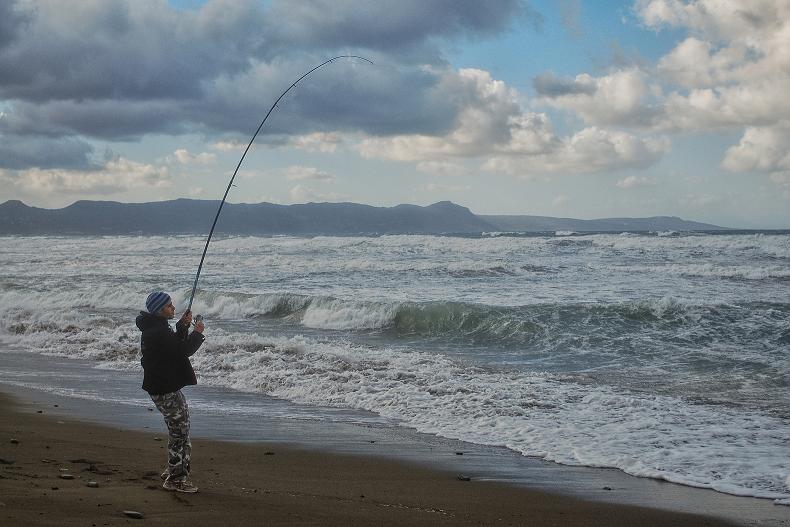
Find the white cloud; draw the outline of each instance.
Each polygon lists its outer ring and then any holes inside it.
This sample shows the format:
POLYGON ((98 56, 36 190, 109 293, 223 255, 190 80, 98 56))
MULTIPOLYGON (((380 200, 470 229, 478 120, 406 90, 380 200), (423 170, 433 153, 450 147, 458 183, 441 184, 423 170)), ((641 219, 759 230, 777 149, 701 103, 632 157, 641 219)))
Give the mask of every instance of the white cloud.
POLYGON ((463 99, 464 105, 457 118, 454 126, 445 136, 414 134, 364 139, 357 147, 362 157, 409 161, 424 161, 436 156, 463 157, 476 157, 490 152, 496 145, 507 141, 509 137, 511 119, 520 117, 521 111, 515 90, 508 88, 504 82, 492 79, 488 72, 476 69, 462 69, 456 73, 449 71, 445 73, 441 83, 447 92, 463 99))
POLYGON ((690 1, 680 0, 638 0, 635 7, 637 12, 649 27, 658 28, 665 26, 688 29, 716 41, 728 41, 733 39, 746 40, 771 25, 781 25, 790 11, 790 5, 784 0, 694 0, 690 1))
POLYGON ((288 144, 296 148, 312 152, 330 153, 334 153, 343 141, 342 134, 335 132, 317 132, 309 134, 296 136, 290 138, 288 144))
POLYGON ((336 177, 326 172, 321 171, 314 167, 294 165, 286 168, 285 171, 287 181, 304 181, 309 180, 329 182, 335 180, 336 177))
POLYGON ((658 61, 657 70, 663 80, 675 86, 667 96, 664 116, 658 126, 667 129, 697 130, 749 126, 772 126, 790 117, 790 107, 787 103, 787 95, 790 91, 790 4, 787 0, 776 1, 760 0, 699 0, 687 2, 676 0, 639 0, 635 9, 647 26, 657 29, 668 27, 684 29, 692 34, 658 61))
POLYGON ((737 145, 732 146, 728 149, 722 162, 722 168, 734 172, 744 172, 753 171, 767 173, 771 181, 784 191, 786 197, 790 197, 790 124, 768 128, 748 128, 737 145))
POLYGON ((722 162, 722 167, 727 170, 737 172, 749 171, 776 172, 790 170, 790 126, 767 128, 748 128, 737 145, 733 146, 728 149, 722 162))
POLYGON ((383 138, 364 139, 357 148, 363 157, 418 162, 421 170, 443 169, 452 157, 485 158, 484 167, 489 170, 518 175, 555 173, 586 173, 630 167, 643 168, 656 162, 669 148, 667 140, 662 138, 641 138, 632 134, 592 127, 583 130, 565 139, 555 134, 549 117, 543 113, 524 112, 518 101, 517 93, 502 82, 492 79, 489 73, 481 70, 460 70, 457 76, 446 82, 460 83, 468 87, 469 99, 454 127, 443 136, 405 135, 383 138))
POLYGON ((664 138, 642 138, 623 132, 606 130, 594 127, 581 130, 568 139, 558 140, 559 146, 546 152, 528 156, 494 156, 483 165, 486 169, 520 176, 534 174, 567 173, 592 173, 629 168, 645 168, 657 162, 669 148, 669 141, 664 138))
POLYGON ((211 153, 204 152, 197 154, 193 154, 184 149, 177 149, 173 154, 178 162, 182 164, 197 164, 204 165, 212 163, 216 161, 216 155, 211 153))
POLYGON ((629 189, 643 187, 654 186, 656 182, 646 177, 643 177, 631 175, 621 179, 616 183, 616 187, 623 189, 629 189))
POLYGON ((638 68, 621 69, 600 77, 594 77, 588 74, 581 74, 570 80, 556 80, 557 84, 577 88, 552 91, 538 86, 541 97, 537 101, 550 106, 575 112, 588 124, 599 125, 617 125, 650 126, 661 111, 655 97, 661 93, 657 86, 651 85, 647 73, 638 68))
POLYGON ((745 126, 772 126, 784 120, 790 119, 790 107, 787 103, 787 93, 790 93, 790 77, 783 79, 771 79, 763 82, 712 88, 694 89, 684 94, 675 91, 667 97, 664 117, 659 127, 666 129, 695 130, 707 130, 723 128, 739 128, 745 126))
POLYGON ((790 106, 787 102, 790 84, 790 4, 787 0, 637 0, 635 10, 647 27, 658 30, 666 27, 686 31, 688 35, 658 61, 655 68, 631 67, 595 77, 585 73, 561 80, 548 73, 535 78, 535 87, 539 95, 538 102, 571 112, 593 126, 624 126, 662 131, 697 131, 739 128, 746 126, 773 126, 790 119, 790 106))
POLYGON ((211 148, 223 152, 229 152, 234 151, 243 152, 246 147, 248 143, 243 143, 239 141, 217 141, 211 145, 211 148))
POLYGON ((3 181, 24 192, 41 196, 67 194, 110 195, 130 190, 150 188, 168 188, 172 185, 167 168, 136 162, 119 157, 108 161, 101 169, 88 171, 61 169, 41 169, 35 168, 17 171, 1 171, 3 181))

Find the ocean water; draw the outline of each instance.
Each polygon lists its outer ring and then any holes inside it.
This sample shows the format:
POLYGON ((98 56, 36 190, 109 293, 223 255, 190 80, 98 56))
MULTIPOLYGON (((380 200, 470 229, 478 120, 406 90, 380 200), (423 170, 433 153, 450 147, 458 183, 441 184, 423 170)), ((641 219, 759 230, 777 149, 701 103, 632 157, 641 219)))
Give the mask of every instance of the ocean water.
MULTIPOLYGON (((674 233, 522 235, 498 232, 482 236, 278 237, 218 237, 212 241, 192 310, 206 317, 208 340, 192 360, 201 383, 227 387, 316 409, 316 418, 331 420, 335 414, 320 408, 364 409, 395 425, 478 444, 500 446, 562 464, 617 468, 629 474, 790 504, 790 232, 773 233, 695 234, 674 233)), ((203 237, 124 237, 0 237, 0 342, 37 354, 87 359, 104 369, 139 370, 139 334, 133 320, 151 289, 167 289, 181 309, 186 304, 204 241, 203 237)))

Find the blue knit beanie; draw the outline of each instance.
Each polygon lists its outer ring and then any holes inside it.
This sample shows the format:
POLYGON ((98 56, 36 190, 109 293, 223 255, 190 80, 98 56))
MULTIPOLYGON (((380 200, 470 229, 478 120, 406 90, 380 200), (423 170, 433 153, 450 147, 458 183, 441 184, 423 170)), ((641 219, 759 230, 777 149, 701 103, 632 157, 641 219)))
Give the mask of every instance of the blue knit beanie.
POLYGON ((145 305, 148 312, 155 315, 164 307, 171 301, 171 297, 166 293, 161 291, 157 291, 148 295, 145 305))

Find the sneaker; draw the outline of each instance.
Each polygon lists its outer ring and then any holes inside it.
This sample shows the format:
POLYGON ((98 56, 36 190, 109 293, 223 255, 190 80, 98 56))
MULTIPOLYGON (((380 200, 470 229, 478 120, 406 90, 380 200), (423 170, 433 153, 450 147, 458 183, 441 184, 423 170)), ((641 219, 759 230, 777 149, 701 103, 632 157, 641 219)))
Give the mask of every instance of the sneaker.
POLYGON ((175 481, 167 478, 163 484, 163 488, 169 491, 173 491, 185 493, 195 493, 199 490, 190 482, 185 480, 181 481, 175 481))

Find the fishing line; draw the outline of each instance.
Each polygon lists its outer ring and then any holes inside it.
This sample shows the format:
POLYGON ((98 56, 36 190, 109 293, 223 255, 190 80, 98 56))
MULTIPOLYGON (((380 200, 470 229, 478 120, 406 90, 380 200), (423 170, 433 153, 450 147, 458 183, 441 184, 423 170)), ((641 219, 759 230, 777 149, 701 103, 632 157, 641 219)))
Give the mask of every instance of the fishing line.
POLYGON ((305 73, 289 86, 274 102, 250 140, 240 159, 232 176, 219 206, 209 233, 206 242, 199 264, 191 293, 187 310, 191 310, 192 305, 198 282, 206 254, 216 225, 220 214, 234 180, 246 155, 264 124, 282 98, 303 79, 318 69, 340 58, 353 58, 360 59, 373 64, 372 61, 364 57, 352 55, 342 55, 331 58, 314 67, 305 73))

